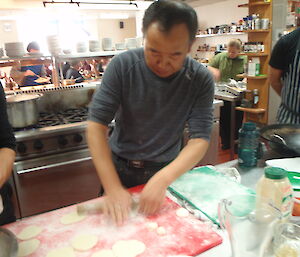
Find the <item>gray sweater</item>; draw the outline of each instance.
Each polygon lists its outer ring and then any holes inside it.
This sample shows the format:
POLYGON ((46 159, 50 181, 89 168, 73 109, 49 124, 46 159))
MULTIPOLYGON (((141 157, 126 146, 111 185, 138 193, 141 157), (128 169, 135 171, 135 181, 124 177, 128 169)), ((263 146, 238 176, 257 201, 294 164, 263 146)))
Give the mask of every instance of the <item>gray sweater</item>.
POLYGON ((115 116, 116 126, 109 141, 112 151, 121 157, 131 160, 143 160, 161 162, 173 160, 180 151, 183 132, 186 122, 189 126, 190 138, 202 138, 209 141, 213 119, 214 82, 211 75, 207 69, 192 59, 187 57, 181 70, 168 78, 161 78, 156 75, 147 67, 144 56, 143 47, 122 53, 112 59, 104 74, 101 85, 94 94, 89 110, 89 120, 108 125, 115 116))

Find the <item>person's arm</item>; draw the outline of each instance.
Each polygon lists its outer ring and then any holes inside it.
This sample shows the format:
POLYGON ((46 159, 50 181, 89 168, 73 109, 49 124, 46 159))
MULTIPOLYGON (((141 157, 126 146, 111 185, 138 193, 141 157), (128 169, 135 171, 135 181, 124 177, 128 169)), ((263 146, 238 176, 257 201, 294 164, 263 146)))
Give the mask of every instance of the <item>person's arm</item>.
POLYGON ((14 135, 13 134, 12 129, 8 121, 8 119, 6 109, 6 105, 5 94, 2 86, 0 82, 0 189, 2 186, 6 181, 9 177, 12 171, 12 169, 15 157, 15 153, 14 149, 16 144, 14 135))
POLYGON ((177 157, 168 165, 163 168, 151 178, 143 189, 140 199, 140 211, 147 214, 152 214, 158 211, 164 199, 167 187, 180 176, 195 166, 204 156, 208 148, 213 119, 213 109, 214 87, 214 83, 211 74, 207 73, 203 79, 203 75, 201 72, 200 79, 197 80, 202 89, 198 91, 196 100, 189 116, 188 122, 190 138, 186 146, 181 151, 177 157))
POLYGON ((112 160, 111 151, 107 140, 108 127, 99 123, 92 121, 88 121, 87 134, 87 139, 89 147, 93 160, 95 166, 106 196, 105 197, 104 212, 106 216, 111 216, 118 225, 122 224, 123 221, 127 219, 130 210, 131 204, 131 196, 127 190, 123 186, 119 178, 112 160))
POLYGON ((210 61, 207 67, 210 72, 211 72, 215 81, 220 81, 221 76, 221 72, 219 68, 220 64, 220 55, 217 55, 213 57, 210 61))
POLYGON ((13 66, 12 67, 10 73, 10 77, 12 77, 15 82, 19 85, 22 85, 23 83, 23 81, 26 76, 32 76, 36 75, 35 73, 30 70, 27 70, 24 72, 21 71, 21 64, 19 63, 17 63, 13 66))
POLYGON ((269 72, 268 76, 270 79, 270 83, 272 87, 279 96, 281 95, 281 91, 283 86, 281 78, 282 76, 283 71, 278 69, 276 69, 270 66, 268 72, 269 72))
POLYGON ((47 73, 44 65, 42 65, 40 77, 46 77, 47 73))

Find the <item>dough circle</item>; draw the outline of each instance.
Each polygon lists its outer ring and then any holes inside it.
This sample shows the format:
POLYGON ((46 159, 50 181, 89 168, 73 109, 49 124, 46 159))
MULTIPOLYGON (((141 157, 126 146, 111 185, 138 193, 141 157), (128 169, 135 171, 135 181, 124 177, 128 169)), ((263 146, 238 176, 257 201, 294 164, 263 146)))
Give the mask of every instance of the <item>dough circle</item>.
POLYGON ((146 227, 150 230, 156 230, 158 228, 158 224, 155 222, 148 222, 146 225, 146 227))
POLYGON ((103 250, 101 250, 93 254, 91 257, 115 257, 114 253, 113 251, 109 249, 110 250, 105 249, 103 250))
POLYGON ((39 247, 40 243, 40 241, 36 239, 31 239, 31 240, 20 242, 22 243, 19 243, 18 257, 24 257, 29 255, 35 252, 38 247, 39 247))
POLYGON ((112 247, 113 252, 115 255, 115 257, 135 257, 144 252, 146 248, 145 244, 142 242, 138 240, 118 240, 112 247))
POLYGON ((75 255, 74 250, 70 247, 62 247, 64 248, 59 248, 52 250, 48 253, 46 257, 75 257, 75 255))
POLYGON ((80 251, 86 251, 92 248, 97 244, 98 240, 97 236, 93 235, 86 234, 82 234, 75 237, 71 240, 71 244, 74 249, 80 251))
POLYGON ((156 229, 158 230, 156 230, 158 235, 165 235, 166 233, 166 229, 163 227, 161 226, 156 229))
POLYGON ((71 212, 67 214, 62 217, 61 216, 60 222, 65 225, 66 225, 78 222, 86 218, 86 215, 78 215, 77 211, 72 211, 74 212, 71 212))
POLYGON ((188 210, 187 210, 184 208, 178 208, 176 211, 176 215, 179 217, 188 217, 189 213, 188 210))
POLYGON ((29 226, 25 228, 18 234, 17 233, 17 238, 21 240, 27 240, 37 236, 37 235, 41 233, 42 229, 43 228, 33 225, 31 226, 29 226))

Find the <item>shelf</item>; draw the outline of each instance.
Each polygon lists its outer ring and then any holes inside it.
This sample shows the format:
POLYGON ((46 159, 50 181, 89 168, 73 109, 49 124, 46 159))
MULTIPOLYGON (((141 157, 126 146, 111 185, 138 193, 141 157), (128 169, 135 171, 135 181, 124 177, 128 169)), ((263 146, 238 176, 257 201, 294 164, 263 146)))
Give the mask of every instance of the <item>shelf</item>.
POLYGON ((115 50, 113 51, 109 51, 91 52, 80 53, 72 54, 63 54, 56 56, 57 58, 62 59, 77 58, 92 57, 96 57, 113 56, 119 54, 127 50, 115 50))
POLYGON ((0 58, 0 62, 3 61, 12 61, 25 60, 29 60, 44 59, 49 59, 52 57, 50 56, 36 55, 35 57, 34 55, 32 56, 16 57, 4 57, 0 58))
POLYGON ((253 79, 254 80, 267 79, 267 75, 263 74, 256 76, 239 75, 236 75, 236 77, 241 78, 253 79))
POLYGON ((262 114, 266 112, 266 110, 261 108, 249 108, 241 107, 237 107, 234 109, 241 111, 254 114, 262 114))
POLYGON ((265 33, 270 32, 270 29, 260 29, 258 30, 248 30, 244 32, 246 33, 265 33))
POLYGON ((270 5, 270 2, 266 2, 261 1, 257 2, 242 4, 238 5, 238 7, 243 8, 243 7, 256 6, 266 6, 270 5))
POLYGON ((240 55, 245 55, 253 57, 265 57, 269 55, 266 53, 240 53, 240 55))
POLYGON ((225 36, 238 35, 242 35, 246 33, 244 32, 234 32, 232 33, 213 34, 208 34, 200 35, 196 35, 196 38, 201 38, 212 37, 225 36))

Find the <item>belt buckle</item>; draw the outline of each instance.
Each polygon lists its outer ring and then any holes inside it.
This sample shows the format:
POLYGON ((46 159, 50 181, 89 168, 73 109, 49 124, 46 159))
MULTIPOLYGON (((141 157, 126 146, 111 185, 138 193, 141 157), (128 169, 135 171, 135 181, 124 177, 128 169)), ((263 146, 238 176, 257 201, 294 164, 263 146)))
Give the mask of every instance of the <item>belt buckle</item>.
POLYGON ((139 168, 144 168, 144 161, 136 160, 132 160, 128 161, 128 163, 130 167, 139 168))

